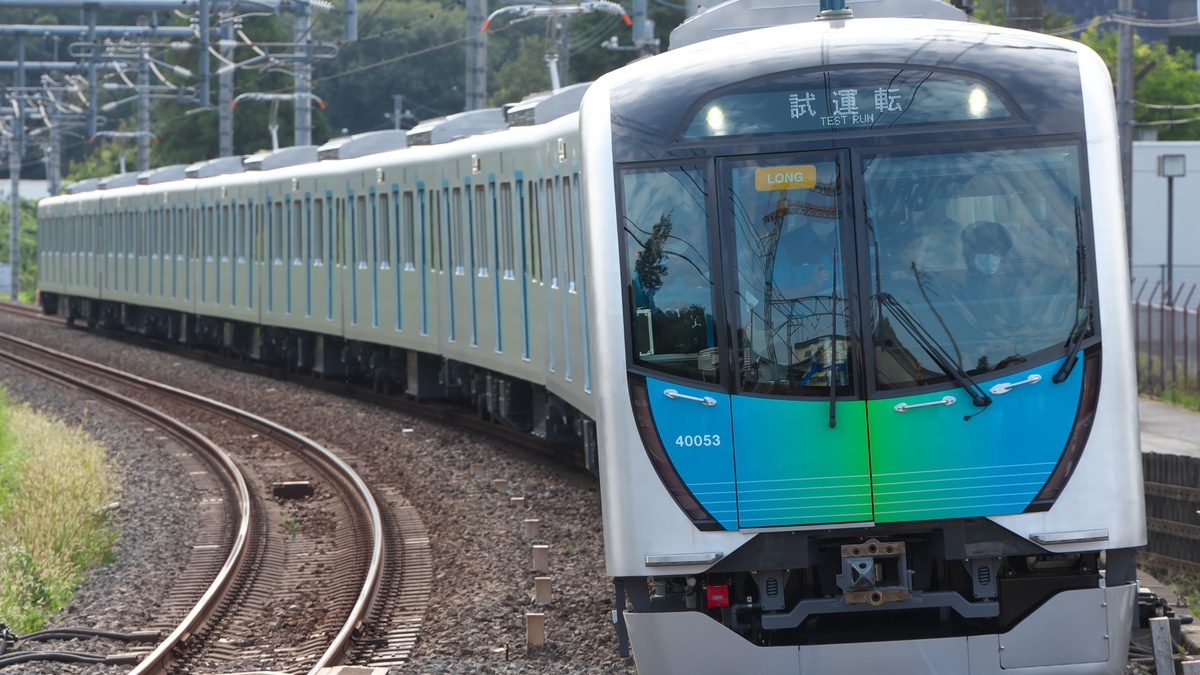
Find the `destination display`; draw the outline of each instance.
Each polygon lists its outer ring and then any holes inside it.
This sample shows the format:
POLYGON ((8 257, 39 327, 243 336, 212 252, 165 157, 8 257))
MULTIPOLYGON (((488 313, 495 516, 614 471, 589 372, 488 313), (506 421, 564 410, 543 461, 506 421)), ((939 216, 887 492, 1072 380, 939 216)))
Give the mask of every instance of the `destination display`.
POLYGON ((811 72, 749 85, 720 95, 700 108, 689 124, 684 137, 705 137, 822 131, 857 128, 885 129, 893 127, 1008 118, 1013 115, 999 94, 983 83, 958 74, 904 69, 892 70, 863 70, 811 72))

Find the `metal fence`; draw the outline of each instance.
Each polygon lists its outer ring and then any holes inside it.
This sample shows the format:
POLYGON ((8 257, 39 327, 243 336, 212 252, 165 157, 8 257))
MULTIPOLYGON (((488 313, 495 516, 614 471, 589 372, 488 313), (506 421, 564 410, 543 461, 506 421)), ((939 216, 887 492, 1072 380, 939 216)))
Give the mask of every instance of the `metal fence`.
POLYGON ((1139 390, 1144 393, 1159 396, 1168 392, 1184 394, 1200 394, 1200 284, 1175 283, 1169 290, 1164 279, 1134 277, 1132 289, 1139 390))

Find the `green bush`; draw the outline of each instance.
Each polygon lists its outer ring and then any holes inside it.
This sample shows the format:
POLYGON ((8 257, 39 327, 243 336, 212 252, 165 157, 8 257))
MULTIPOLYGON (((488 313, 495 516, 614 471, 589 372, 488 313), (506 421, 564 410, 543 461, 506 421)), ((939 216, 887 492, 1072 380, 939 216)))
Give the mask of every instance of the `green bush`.
POLYGON ((105 461, 105 449, 80 429, 40 415, 23 406, 6 404, 0 395, 0 620, 20 634, 40 630, 45 620, 67 605, 73 597, 74 589, 87 570, 112 561, 116 530, 108 521, 105 506, 111 503, 116 492, 116 481, 105 461))

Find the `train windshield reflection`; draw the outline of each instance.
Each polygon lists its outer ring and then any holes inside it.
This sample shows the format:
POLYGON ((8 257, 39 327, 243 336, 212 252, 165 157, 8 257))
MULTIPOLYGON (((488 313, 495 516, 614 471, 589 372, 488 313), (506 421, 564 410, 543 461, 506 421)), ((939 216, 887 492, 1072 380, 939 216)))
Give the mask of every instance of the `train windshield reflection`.
POLYGON ((1073 145, 928 154, 878 154, 864 159, 864 205, 870 238, 871 319, 877 389, 896 389, 944 381, 948 376, 896 313, 895 306, 904 306, 950 358, 954 366, 974 376, 1033 361, 1044 361, 1060 357, 1063 343, 1072 332, 1085 302, 1081 286, 1076 202, 1080 199, 1079 150, 1073 145), (877 300, 894 296, 899 305, 877 300))

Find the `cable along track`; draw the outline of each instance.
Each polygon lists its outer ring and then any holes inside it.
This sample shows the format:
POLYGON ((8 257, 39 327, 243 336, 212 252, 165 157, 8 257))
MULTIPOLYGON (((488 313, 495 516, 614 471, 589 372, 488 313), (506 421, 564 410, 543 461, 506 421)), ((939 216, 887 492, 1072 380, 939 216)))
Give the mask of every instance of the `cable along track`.
POLYGON ((431 570, 427 536, 417 513, 399 495, 389 495, 390 514, 385 518, 366 484, 349 465, 308 438, 251 414, 193 394, 1 334, 0 358, 45 378, 83 389, 151 421, 188 450, 180 458, 206 498, 201 505, 202 528, 186 572, 174 586, 157 614, 164 624, 150 627, 167 636, 131 671, 131 675, 263 669, 298 674, 347 663, 397 664, 407 659, 428 602, 431 570), (310 497, 290 499, 290 490, 310 497))

